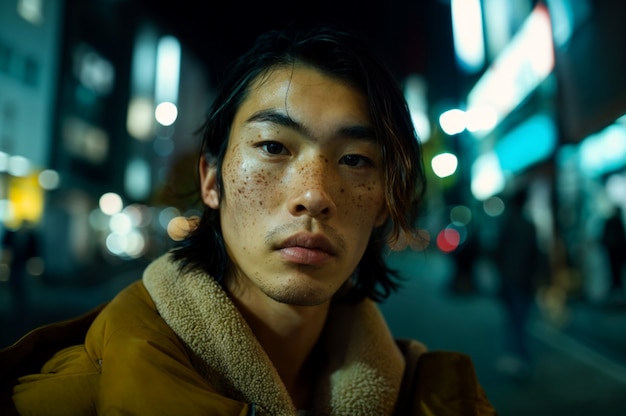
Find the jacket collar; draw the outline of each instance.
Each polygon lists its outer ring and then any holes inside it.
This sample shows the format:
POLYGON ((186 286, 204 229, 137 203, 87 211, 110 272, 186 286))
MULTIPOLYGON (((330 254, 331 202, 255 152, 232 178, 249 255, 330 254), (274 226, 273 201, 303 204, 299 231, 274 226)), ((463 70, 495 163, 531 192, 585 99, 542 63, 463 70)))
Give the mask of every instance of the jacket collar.
MULTIPOLYGON (((245 402, 255 403, 260 414, 281 415, 296 415, 296 410, 276 370, 244 319, 221 286, 207 274, 201 271, 181 272, 177 263, 172 261, 169 255, 164 255, 148 266, 143 277, 144 284, 164 320, 189 348, 196 368, 216 389, 226 396, 245 402)), ((349 415, 392 414, 404 369, 404 361, 377 306, 368 299, 356 305, 333 305, 329 314, 323 341, 326 353, 324 372, 316 387, 315 414, 349 415)))

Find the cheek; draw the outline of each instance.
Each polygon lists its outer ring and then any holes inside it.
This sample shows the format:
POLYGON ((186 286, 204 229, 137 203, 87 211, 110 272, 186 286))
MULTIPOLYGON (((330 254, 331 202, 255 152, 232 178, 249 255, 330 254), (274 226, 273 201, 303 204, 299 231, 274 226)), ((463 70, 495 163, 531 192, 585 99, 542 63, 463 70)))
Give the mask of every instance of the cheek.
POLYGON ((225 201, 226 205, 238 213, 237 217, 241 220, 246 219, 253 222, 257 219, 259 213, 269 208, 271 204, 270 196, 276 198, 276 189, 271 185, 274 183, 273 178, 267 170, 258 167, 251 163, 246 161, 239 155, 235 155, 223 164, 223 174, 225 201), (256 214, 245 218, 244 213, 256 214))
POLYGON ((356 184, 351 190, 342 189, 341 198, 345 205, 343 210, 345 215, 353 218, 361 224, 369 226, 374 222, 377 216, 383 208, 385 203, 383 191, 380 182, 373 181, 356 184))

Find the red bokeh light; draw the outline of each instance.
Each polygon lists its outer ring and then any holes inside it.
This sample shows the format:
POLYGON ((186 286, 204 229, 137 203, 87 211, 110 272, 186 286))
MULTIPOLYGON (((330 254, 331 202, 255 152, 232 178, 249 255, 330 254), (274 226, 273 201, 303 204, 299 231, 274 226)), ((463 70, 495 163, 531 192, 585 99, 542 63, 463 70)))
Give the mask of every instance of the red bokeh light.
POLYGON ((444 228, 437 236, 437 245, 440 250, 447 253, 454 251, 458 247, 460 240, 460 235, 458 231, 452 228, 444 228))

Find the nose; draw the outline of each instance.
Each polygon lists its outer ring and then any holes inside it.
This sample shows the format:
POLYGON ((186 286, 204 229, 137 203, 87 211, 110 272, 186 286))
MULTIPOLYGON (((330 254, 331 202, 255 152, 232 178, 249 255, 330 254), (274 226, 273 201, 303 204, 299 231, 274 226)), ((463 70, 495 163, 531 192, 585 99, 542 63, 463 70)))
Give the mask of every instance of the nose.
POLYGON ((308 169, 303 169, 296 175, 295 192, 289 203, 289 210, 292 215, 296 216, 307 215, 319 219, 324 219, 332 217, 335 213, 337 208, 334 201, 329 192, 329 183, 330 179, 322 166, 312 169, 310 165, 308 169))

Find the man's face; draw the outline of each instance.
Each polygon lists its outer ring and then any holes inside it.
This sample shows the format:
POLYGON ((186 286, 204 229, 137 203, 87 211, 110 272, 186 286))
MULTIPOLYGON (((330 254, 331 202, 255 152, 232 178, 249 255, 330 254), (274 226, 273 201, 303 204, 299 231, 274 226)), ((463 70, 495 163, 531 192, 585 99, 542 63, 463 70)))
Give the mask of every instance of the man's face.
MULTIPOLYGON (((373 228, 382 225, 387 217, 382 179, 382 163, 379 147, 374 141, 366 100, 356 89, 309 66, 297 65, 293 67, 278 67, 254 83, 234 119, 222 168, 223 188, 218 200, 205 197, 208 206, 219 209, 223 236, 231 264, 226 277, 226 286, 233 293, 248 296, 266 296, 282 303, 307 306, 327 302, 352 273, 363 255, 373 228)), ((215 181, 204 178, 202 187, 215 189, 215 181)))

